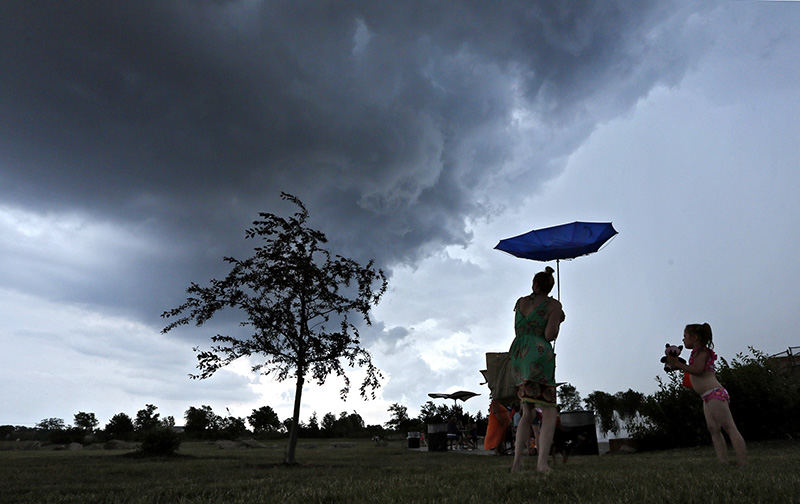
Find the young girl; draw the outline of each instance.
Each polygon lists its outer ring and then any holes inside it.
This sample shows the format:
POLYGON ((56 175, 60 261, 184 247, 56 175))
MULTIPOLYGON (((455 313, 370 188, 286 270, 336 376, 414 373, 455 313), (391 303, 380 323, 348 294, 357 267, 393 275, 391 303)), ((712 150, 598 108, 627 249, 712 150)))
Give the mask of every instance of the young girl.
POLYGON ((727 463, 727 446, 721 430, 725 430, 735 451, 738 464, 742 467, 746 462, 746 448, 745 443, 734 422, 728 404, 730 400, 728 393, 717 380, 715 374, 715 361, 718 357, 713 350, 712 332, 709 323, 687 325, 684 331, 683 342, 685 348, 692 350, 688 364, 684 364, 679 361, 677 356, 667 356, 667 363, 674 368, 685 371, 684 385, 694 389, 703 399, 704 414, 718 460, 723 463, 727 463))

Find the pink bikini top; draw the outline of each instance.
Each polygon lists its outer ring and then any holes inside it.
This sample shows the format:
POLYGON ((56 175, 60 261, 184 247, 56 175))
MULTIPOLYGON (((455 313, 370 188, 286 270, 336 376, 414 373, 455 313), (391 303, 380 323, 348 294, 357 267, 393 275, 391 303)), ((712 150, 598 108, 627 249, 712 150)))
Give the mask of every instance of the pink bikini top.
MULTIPOLYGON (((715 363, 717 356, 715 352, 709 348, 705 348, 709 355, 706 362, 705 371, 715 371, 715 363)), ((690 355, 689 361, 689 365, 693 365, 695 357, 699 349, 693 349, 690 355)))

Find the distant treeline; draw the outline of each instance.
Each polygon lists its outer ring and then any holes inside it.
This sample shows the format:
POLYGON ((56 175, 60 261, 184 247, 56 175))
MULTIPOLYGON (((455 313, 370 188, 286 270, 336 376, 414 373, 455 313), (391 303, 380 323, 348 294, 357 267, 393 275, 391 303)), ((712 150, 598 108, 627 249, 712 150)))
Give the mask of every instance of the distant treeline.
MULTIPOLYGON (((247 436, 262 438, 278 438, 287 436, 292 422, 291 417, 281 421, 275 411, 268 405, 255 409, 247 418, 217 415, 210 406, 190 407, 185 411, 183 426, 177 426, 173 416, 161 417, 155 405, 148 404, 132 417, 123 412, 117 413, 101 428, 95 414, 91 412, 78 412, 74 416, 72 425, 67 425, 62 418, 45 418, 34 427, 7 425, 0 425, 0 440, 37 441, 56 444, 103 442, 113 439, 128 441, 141 441, 155 430, 168 430, 182 435, 184 439, 208 440, 241 438, 247 436)), ((320 418, 314 412, 307 422, 299 422, 300 437, 315 438, 387 436, 398 430, 405 432, 409 430, 422 431, 425 423, 443 422, 451 416, 464 424, 475 423, 485 430, 486 420, 479 412, 475 418, 458 406, 436 406, 430 401, 423 406, 420 418, 408 419, 405 407, 395 404, 389 408, 394 417, 386 425, 367 425, 357 412, 341 412, 338 416, 329 412, 320 418)))
MULTIPOLYGON (((599 431, 616 435, 623 431, 638 442, 640 449, 656 449, 680 446, 694 446, 711 442, 703 417, 702 402, 693 391, 682 386, 680 373, 670 373, 666 381, 657 377, 658 390, 649 396, 631 389, 613 394, 594 390, 584 401, 575 387, 567 383, 559 387, 558 395, 561 411, 594 410, 599 431)), ((185 411, 183 427, 176 427, 174 417, 161 418, 155 405, 148 404, 132 418, 125 413, 116 413, 102 429, 93 412, 77 412, 70 427, 60 418, 45 418, 34 427, 0 425, 0 440, 33 440, 61 444, 73 442, 100 442, 110 440, 141 441, 153 430, 167 430, 182 434, 183 439, 234 439, 246 436, 266 438, 287 436, 292 419, 281 420, 269 405, 254 409, 247 418, 217 415, 210 406, 191 407, 185 411)), ((772 358, 751 347, 748 355, 739 354, 729 362, 721 357, 718 363, 718 379, 731 395, 730 408, 740 431, 746 440, 793 438, 800 436, 800 368, 772 358)), ((299 435, 306 438, 361 437, 400 435, 415 431, 424 432, 427 424, 444 423, 452 419, 467 428, 474 425, 479 435, 484 435, 488 420, 480 411, 474 416, 458 405, 437 405, 429 401, 422 405, 418 417, 409 417, 406 406, 394 402, 388 409, 390 419, 385 425, 367 425, 357 412, 327 413, 320 418, 314 412, 306 422, 299 423, 299 435)))

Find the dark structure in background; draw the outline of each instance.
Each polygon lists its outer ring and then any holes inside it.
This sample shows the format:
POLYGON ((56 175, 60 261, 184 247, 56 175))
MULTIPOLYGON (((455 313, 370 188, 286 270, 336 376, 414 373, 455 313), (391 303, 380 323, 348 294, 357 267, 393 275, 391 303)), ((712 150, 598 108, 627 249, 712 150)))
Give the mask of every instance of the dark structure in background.
POLYGON ((775 363, 777 368, 788 373, 795 378, 800 379, 800 346, 787 347, 787 350, 770 356, 769 359, 775 363))
POLYGON ((569 451, 569 455, 599 455, 599 450, 596 432, 595 419, 594 411, 572 411, 560 413, 560 423, 555 436, 555 442, 564 445, 569 451))

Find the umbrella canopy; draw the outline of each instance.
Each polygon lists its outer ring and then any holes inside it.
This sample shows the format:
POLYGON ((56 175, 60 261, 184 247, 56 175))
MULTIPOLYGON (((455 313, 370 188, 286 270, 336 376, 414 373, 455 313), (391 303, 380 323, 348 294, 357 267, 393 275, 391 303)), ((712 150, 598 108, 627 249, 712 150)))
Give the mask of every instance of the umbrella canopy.
POLYGON ((457 400, 461 400, 463 402, 473 397, 480 395, 481 394, 473 392, 467 391, 459 391, 451 393, 429 393, 428 396, 432 398, 453 399, 455 405, 457 400))
MULTIPOLYGON (((517 236, 501 240, 494 248, 521 258, 543 261, 557 260, 557 269, 559 260, 564 259, 570 259, 595 252, 606 242, 618 233, 613 227, 612 223, 592 222, 577 222, 533 230, 517 236)), ((560 273, 559 276, 558 295, 560 299, 560 273)))
POLYGON ((495 248, 521 258, 543 261, 569 259, 595 252, 607 241, 617 233, 611 223, 577 222, 535 230, 500 241, 495 248))

